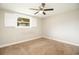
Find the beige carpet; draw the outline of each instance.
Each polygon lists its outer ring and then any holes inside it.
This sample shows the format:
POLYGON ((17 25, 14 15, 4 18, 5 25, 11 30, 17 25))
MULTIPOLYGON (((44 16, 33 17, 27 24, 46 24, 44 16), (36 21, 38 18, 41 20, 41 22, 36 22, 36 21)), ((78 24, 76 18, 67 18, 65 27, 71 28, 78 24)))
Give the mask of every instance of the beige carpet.
POLYGON ((0 49, 0 54, 3 55, 74 55, 79 54, 79 47, 74 46, 62 43, 52 40, 43 38, 39 38, 41 39, 37 39, 26 42, 19 44, 14 45, 3 48, 0 49))

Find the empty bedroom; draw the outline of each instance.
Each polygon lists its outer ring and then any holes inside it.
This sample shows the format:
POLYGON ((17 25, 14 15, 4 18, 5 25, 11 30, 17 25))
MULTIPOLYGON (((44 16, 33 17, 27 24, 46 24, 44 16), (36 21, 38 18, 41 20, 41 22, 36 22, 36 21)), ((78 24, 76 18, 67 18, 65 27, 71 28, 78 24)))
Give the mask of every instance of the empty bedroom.
POLYGON ((79 55, 79 3, 0 3, 0 55, 79 55))

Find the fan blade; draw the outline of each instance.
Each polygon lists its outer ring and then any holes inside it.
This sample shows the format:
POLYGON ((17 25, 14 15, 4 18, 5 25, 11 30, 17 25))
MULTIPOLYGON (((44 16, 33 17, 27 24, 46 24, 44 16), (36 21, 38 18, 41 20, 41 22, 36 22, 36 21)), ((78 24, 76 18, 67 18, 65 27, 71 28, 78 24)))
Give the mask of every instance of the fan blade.
POLYGON ((51 11, 55 9, 52 8, 50 9, 44 9, 44 11, 51 11))
POLYGON ((34 12, 35 15, 40 12, 38 11, 35 13, 34 12))
POLYGON ((46 15, 46 14, 43 10, 43 14, 46 15))
POLYGON ((38 9, 30 8, 30 10, 40 10, 38 9))
POLYGON ((42 3, 42 7, 45 7, 45 3, 42 3))

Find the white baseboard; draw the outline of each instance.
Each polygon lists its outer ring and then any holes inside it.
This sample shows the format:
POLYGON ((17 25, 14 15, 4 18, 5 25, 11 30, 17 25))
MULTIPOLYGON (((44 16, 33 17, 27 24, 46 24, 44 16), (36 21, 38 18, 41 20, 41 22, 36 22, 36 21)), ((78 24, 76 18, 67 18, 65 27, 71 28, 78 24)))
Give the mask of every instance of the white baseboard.
POLYGON ((45 38, 53 40, 64 43, 69 44, 74 46, 78 46, 79 48, 79 44, 67 41, 63 40, 60 40, 59 38, 47 36, 42 36, 45 38))
POLYGON ((16 44, 23 43, 21 42, 26 42, 32 40, 40 38, 43 38, 41 37, 45 38, 57 41, 68 44, 75 46, 79 46, 79 44, 77 44, 75 43, 62 40, 59 39, 59 38, 47 36, 36 36, 38 37, 34 37, 27 40, 24 40, 16 42, 5 44, 0 46, 0 48, 6 47, 9 46, 16 44))
POLYGON ((34 37, 27 40, 17 41, 18 42, 13 42, 6 44, 0 46, 0 48, 6 47, 9 46, 16 44, 22 43, 25 42, 36 39, 43 37, 41 36, 36 36, 38 37, 34 37))

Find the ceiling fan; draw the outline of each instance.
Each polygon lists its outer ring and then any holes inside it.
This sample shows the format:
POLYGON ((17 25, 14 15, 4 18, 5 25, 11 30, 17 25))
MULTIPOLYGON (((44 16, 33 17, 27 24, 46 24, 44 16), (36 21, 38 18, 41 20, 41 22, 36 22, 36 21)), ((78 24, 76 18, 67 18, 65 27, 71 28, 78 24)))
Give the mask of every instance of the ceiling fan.
POLYGON ((46 9, 45 6, 46 4, 45 3, 41 3, 41 5, 37 8, 39 9, 31 8, 30 9, 30 10, 34 10, 38 11, 34 13, 35 15, 39 13, 41 10, 44 16, 45 15, 46 15, 45 11, 53 11, 55 9, 51 8, 46 9))

